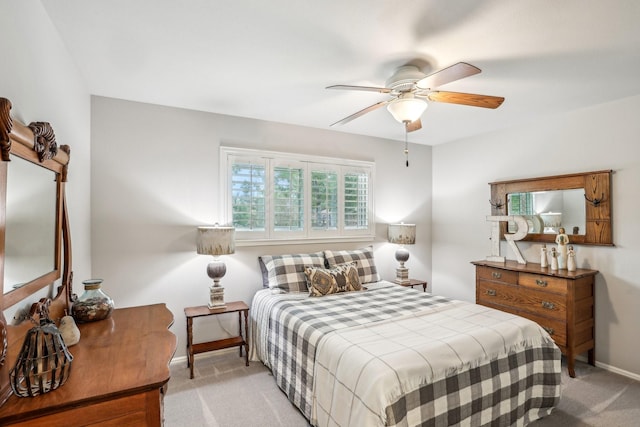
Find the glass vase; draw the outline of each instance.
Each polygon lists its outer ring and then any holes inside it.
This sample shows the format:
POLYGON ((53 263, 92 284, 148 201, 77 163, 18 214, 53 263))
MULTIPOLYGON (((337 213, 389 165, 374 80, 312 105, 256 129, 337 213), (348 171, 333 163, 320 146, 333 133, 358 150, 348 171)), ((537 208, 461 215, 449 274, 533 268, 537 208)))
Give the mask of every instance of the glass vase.
POLYGON ((114 302, 109 296, 102 291, 101 287, 103 279, 91 279, 82 282, 84 286, 84 293, 78 299, 73 302, 72 310, 73 316, 77 322, 83 323, 102 320, 110 317, 114 308, 114 302))

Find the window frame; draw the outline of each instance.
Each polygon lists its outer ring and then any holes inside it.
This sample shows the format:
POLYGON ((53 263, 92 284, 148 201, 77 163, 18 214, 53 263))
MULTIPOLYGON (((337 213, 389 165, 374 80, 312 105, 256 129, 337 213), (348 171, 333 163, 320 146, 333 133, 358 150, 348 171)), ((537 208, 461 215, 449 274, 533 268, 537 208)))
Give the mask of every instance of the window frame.
POLYGON ((231 224, 233 219, 232 207, 232 190, 231 185, 233 165, 238 160, 251 160, 255 162, 265 162, 265 216, 266 226, 264 231, 256 231, 236 230, 236 246, 291 244, 301 244, 331 242, 354 242, 373 241, 375 236, 374 196, 375 166, 374 162, 261 150, 220 146, 221 217, 224 223, 231 224), (304 218, 302 231, 274 231, 275 222, 273 176, 274 168, 283 166, 304 167, 304 218), (335 170, 338 174, 338 225, 336 230, 311 230, 311 170, 315 167, 324 170, 335 170), (345 175, 348 173, 368 174, 367 193, 367 208, 368 227, 360 229, 345 228, 345 175))
MULTIPOLYGON (((342 194, 346 194, 345 179, 348 174, 353 174, 358 175, 365 174, 369 174, 367 185, 367 199, 372 198, 373 196, 373 182, 372 177, 368 170, 361 167, 353 166, 343 166, 342 169, 340 185, 342 186, 342 194)), ((345 205, 346 199, 344 196, 341 200, 343 204, 340 208, 343 220, 342 225, 346 232, 352 234, 364 234, 368 233, 368 229, 358 228, 347 228, 346 223, 346 207, 345 205)), ((367 218, 369 226, 371 228, 371 223, 374 219, 373 215, 374 211, 371 209, 367 209, 367 218)), ((368 206, 371 206, 372 202, 367 201, 368 206)))
POLYGON ((302 225, 303 229, 299 231, 287 231, 275 229, 275 221, 276 211, 274 203, 275 197, 275 189, 272 188, 275 175, 275 168, 280 167, 286 167, 291 169, 296 168, 303 169, 303 200, 307 193, 307 189, 308 183, 305 163, 297 160, 289 159, 276 158, 267 160, 268 174, 270 179, 267 181, 266 198, 266 203, 269 207, 269 214, 266 219, 268 232, 266 236, 271 236, 278 239, 290 239, 303 238, 305 230, 307 226, 308 217, 308 213, 305 207, 303 207, 303 216, 302 225))
MULTIPOLYGON (((266 159, 260 156, 251 155, 243 156, 239 156, 233 153, 229 153, 224 162, 227 165, 223 168, 221 167, 221 182, 223 186, 223 204, 226 208, 222 214, 223 224, 231 224, 233 216, 232 207, 233 209, 232 196, 233 192, 231 187, 233 170, 231 166, 233 164, 232 159, 241 157, 244 161, 262 165, 264 167, 265 183, 270 181, 271 177, 270 171, 266 159)), ((265 199, 265 230, 244 231, 236 230, 236 240, 241 240, 246 236, 252 236, 257 239, 265 239, 268 235, 268 229, 269 225, 267 221, 270 217, 270 205, 265 199)), ((221 166, 223 162, 221 158, 221 166)), ((268 196, 265 193, 265 198, 268 196)))

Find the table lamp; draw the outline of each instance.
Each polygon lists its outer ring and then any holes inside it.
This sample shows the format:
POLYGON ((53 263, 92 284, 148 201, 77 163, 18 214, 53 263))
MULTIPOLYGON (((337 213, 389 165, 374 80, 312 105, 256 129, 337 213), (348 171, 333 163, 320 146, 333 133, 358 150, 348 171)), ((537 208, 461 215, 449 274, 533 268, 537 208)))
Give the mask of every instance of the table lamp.
POLYGON ((396 270, 396 277, 395 282, 401 284, 406 284, 410 282, 408 272, 408 268, 406 268, 404 264, 409 258, 409 251, 403 246, 415 244, 416 230, 416 224, 408 224, 400 223, 398 224, 388 224, 388 241, 400 245, 395 253, 395 259, 399 262, 399 266, 396 270))
POLYGON ((209 294, 209 308, 222 308, 226 306, 224 299, 224 289, 220 284, 220 279, 226 274, 226 266, 224 262, 219 259, 221 255, 233 254, 235 251, 235 228, 231 226, 221 226, 216 223, 214 226, 200 226, 197 230, 197 254, 211 255, 215 258, 207 267, 207 274, 213 281, 209 294))

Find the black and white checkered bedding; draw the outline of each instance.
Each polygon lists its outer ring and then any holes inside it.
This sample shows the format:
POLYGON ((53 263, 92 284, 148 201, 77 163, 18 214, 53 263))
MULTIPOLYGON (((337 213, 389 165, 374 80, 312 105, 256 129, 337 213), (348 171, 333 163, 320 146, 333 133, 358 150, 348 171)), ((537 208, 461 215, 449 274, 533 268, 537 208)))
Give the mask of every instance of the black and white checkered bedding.
POLYGON ((448 305, 429 309, 392 319, 336 331, 326 337, 317 346, 314 376, 314 400, 311 423, 318 426, 339 425, 470 425, 474 426, 523 424, 548 414, 559 397, 560 375, 560 352, 547 334, 536 324, 524 318, 466 302, 458 301, 448 305))
MULTIPOLYGON (((260 291, 254 299, 251 310, 253 359, 258 358, 271 368, 277 383, 290 399, 314 425, 363 425, 362 412, 350 410, 359 406, 341 399, 360 399, 356 388, 343 387, 339 372, 319 368, 317 361, 321 360, 327 366, 334 357, 348 362, 339 369, 351 372, 363 368, 357 362, 369 360, 360 356, 351 364, 348 352, 331 353, 333 349, 345 346, 331 344, 331 340, 344 340, 351 332, 377 325, 387 329, 388 323, 404 318, 415 319, 417 314, 429 324, 430 316, 443 312, 450 312, 459 305, 475 306, 382 282, 369 286, 370 290, 314 298, 299 294, 273 295, 260 291), (313 387, 319 376, 322 385, 313 387), (330 404, 335 399, 339 399, 339 405, 330 404), (332 382, 333 387, 324 386, 332 382)), ((381 402, 382 414, 374 408, 371 412, 378 418, 374 425, 411 425, 419 423, 426 425, 448 425, 456 420, 472 425, 485 425, 487 420, 496 425, 508 425, 537 418, 549 412, 559 397, 560 374, 559 351, 546 336, 547 342, 538 348, 522 346, 499 357, 485 348, 473 362, 462 362, 449 356, 440 359, 454 364, 444 369, 445 375, 432 375, 433 380, 411 385, 399 382, 401 393, 381 402)), ((470 347, 478 347, 478 338, 462 333, 470 347)), ((432 361, 416 367, 433 373, 432 361)), ((381 349, 390 342, 387 337, 382 342, 381 349)), ((374 390, 374 394, 385 395, 383 390, 374 390)), ((464 340, 460 342, 462 348, 468 347, 464 340)), ((347 348, 354 347, 350 338, 347 348)), ((513 316, 492 310, 500 315, 513 316)), ((415 375, 409 375, 409 384, 415 375)), ((420 330, 428 331, 426 326, 420 330)))

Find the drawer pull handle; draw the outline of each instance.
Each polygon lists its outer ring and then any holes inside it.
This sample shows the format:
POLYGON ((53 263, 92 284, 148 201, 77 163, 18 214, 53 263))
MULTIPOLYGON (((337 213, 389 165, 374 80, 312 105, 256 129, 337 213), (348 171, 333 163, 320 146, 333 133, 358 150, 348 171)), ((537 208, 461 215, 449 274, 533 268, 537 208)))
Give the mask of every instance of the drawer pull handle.
POLYGON ((553 328, 549 327, 544 327, 543 325, 543 329, 550 335, 553 335, 555 331, 554 330, 553 328))
POLYGON ((547 281, 538 279, 536 279, 536 283, 538 286, 545 287, 548 285, 547 281))
POLYGON ((486 292, 487 295, 492 296, 496 296, 496 291, 492 289, 488 289, 486 292))
POLYGON ((496 279, 500 279, 501 277, 501 273, 497 272, 492 272, 492 277, 496 279))
POLYGON ((546 309, 553 310, 555 308, 555 304, 551 302, 543 301, 542 302, 542 307, 546 309))

